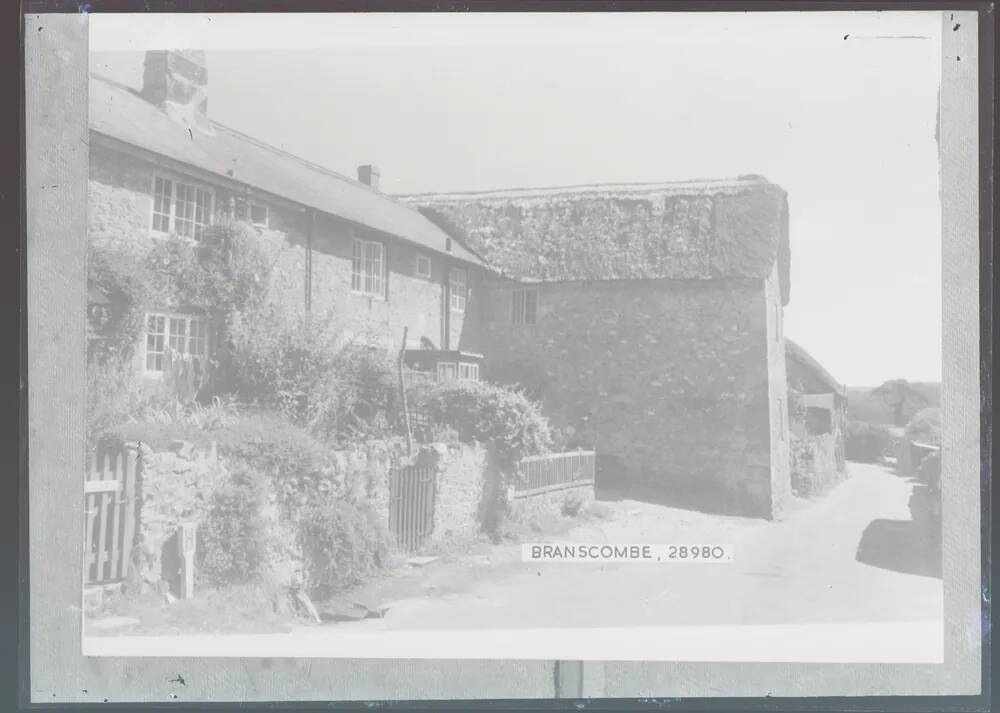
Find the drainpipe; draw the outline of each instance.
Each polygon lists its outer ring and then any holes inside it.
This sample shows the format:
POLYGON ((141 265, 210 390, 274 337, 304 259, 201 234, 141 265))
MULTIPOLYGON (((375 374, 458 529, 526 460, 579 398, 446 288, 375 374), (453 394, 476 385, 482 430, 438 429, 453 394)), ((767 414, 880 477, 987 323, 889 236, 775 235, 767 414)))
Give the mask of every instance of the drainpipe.
POLYGON ((315 222, 315 211, 310 210, 308 213, 308 219, 306 239, 305 266, 305 272, 304 287, 305 293, 304 297, 305 301, 305 310, 308 314, 311 310, 311 295, 312 273, 312 251, 313 237, 315 222))
POLYGON ((441 343, 441 348, 446 351, 450 350, 451 333, 450 326, 450 278, 450 265, 446 263, 443 278, 442 292, 443 298, 443 331, 441 343))

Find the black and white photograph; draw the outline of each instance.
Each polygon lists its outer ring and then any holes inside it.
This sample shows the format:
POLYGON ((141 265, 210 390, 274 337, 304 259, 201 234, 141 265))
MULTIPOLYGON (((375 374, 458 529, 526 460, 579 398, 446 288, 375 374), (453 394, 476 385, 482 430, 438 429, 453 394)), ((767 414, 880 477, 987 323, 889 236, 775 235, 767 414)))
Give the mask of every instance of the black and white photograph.
MULTIPOLYGON (((86 657, 447 658, 914 664, 944 664, 947 574, 942 521, 947 480, 943 381, 942 41, 962 30, 944 11, 747 13, 94 14, 88 18, 85 90, 74 96, 87 127, 78 144, 86 152, 85 317, 77 370, 85 380, 77 490, 46 491, 72 504, 81 562, 80 649, 86 657)), ((978 504, 967 535, 979 541, 978 504)))

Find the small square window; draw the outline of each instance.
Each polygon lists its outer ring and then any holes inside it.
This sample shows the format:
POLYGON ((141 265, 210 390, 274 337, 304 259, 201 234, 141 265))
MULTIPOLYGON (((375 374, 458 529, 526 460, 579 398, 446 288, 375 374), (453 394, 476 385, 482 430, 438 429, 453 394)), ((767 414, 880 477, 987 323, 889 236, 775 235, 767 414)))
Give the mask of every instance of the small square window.
POLYGON ((431 258, 421 255, 416 258, 416 268, 415 272, 418 277, 430 279, 431 275, 431 258))
POLYGON ((512 296, 512 323, 519 325, 532 325, 536 323, 537 317, 537 290, 533 289, 514 289, 512 296))
POLYGON ((250 214, 250 221, 253 226, 267 229, 269 226, 269 218, 268 207, 261 204, 251 203, 249 212, 250 214))

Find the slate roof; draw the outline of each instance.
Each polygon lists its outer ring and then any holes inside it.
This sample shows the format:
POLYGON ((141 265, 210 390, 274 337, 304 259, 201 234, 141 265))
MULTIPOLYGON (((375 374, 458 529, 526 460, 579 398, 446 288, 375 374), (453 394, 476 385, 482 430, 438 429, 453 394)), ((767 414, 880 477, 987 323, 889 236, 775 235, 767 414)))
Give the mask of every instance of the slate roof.
MULTIPOLYGON (((790 362, 807 373, 816 382, 828 388, 830 392, 846 397, 846 387, 841 384, 817 361, 803 348, 795 342, 785 337, 786 362, 790 362)), ((789 364, 789 371, 792 371, 792 364, 789 364)))
POLYGON ((605 184, 466 192, 400 195, 399 199, 417 207, 458 236, 503 274, 514 279, 550 281, 670 278, 675 279, 707 279, 733 277, 767 278, 777 263, 784 302, 788 302, 790 254, 789 250, 787 197, 784 190, 760 176, 751 175, 730 179, 661 183, 605 184))
POLYGON ((194 167, 290 201, 408 241, 427 249, 478 265, 485 264, 482 259, 458 240, 453 239, 451 252, 446 249, 446 242, 451 236, 416 210, 364 184, 252 138, 216 122, 212 122, 213 134, 192 133, 142 97, 133 89, 96 75, 91 75, 89 123, 92 131, 194 167))

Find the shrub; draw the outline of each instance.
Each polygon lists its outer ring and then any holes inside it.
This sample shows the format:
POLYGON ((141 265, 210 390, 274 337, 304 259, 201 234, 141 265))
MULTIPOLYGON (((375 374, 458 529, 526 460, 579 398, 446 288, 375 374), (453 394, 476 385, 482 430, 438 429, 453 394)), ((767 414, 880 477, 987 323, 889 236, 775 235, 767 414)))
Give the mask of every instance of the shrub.
POLYGON ((276 411, 295 423, 319 434, 339 441, 382 435, 398 421, 394 372, 385 352, 354 344, 340 345, 336 329, 326 320, 307 317, 291 322, 279 315, 273 314, 266 318, 251 320, 235 319, 232 328, 232 352, 233 387, 242 399, 276 411))
POLYGON ((790 436, 790 464, 791 490, 796 496, 805 498, 816 494, 818 490, 816 480, 815 463, 814 459, 815 453, 813 445, 809 440, 793 432, 790 436))
POLYGON ((894 439, 887 425, 856 421, 848 421, 845 439, 845 454, 847 459, 861 462, 874 463, 891 452, 894 439))
POLYGON ((940 407, 928 407, 917 412, 905 426, 905 435, 908 440, 931 445, 940 446, 941 440, 940 407))
POLYGON ((286 515, 326 494, 338 489, 331 451, 309 432, 279 417, 260 413, 249 414, 230 424, 210 433, 218 445, 219 453, 240 467, 270 479, 286 515))
POLYGON ((500 459, 512 462, 524 456, 547 452, 551 449, 553 440, 549 424, 539 407, 522 393, 511 388, 480 381, 459 380, 439 383, 429 388, 420 398, 420 406, 434 423, 453 427, 462 442, 492 442, 500 459))
POLYGON ((573 490, 567 494, 562 503, 561 512, 564 516, 571 517, 576 517, 587 504, 588 500, 587 496, 579 490, 573 490))
POLYGON ((262 513, 266 503, 265 483, 260 475, 250 470, 235 473, 232 480, 213 493, 208 511, 197 531, 198 544, 196 549, 197 571, 210 584, 243 584, 255 580, 268 562, 269 543, 267 522, 262 513))
POLYGON ((366 504, 355 504, 343 499, 327 498, 316 502, 304 512, 299 530, 299 536, 304 558, 304 584, 310 596, 321 598, 362 581, 385 566, 390 552, 390 539, 382 517, 366 504))

